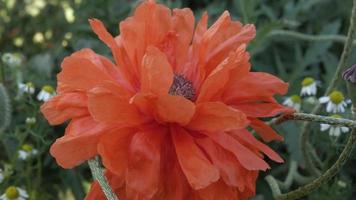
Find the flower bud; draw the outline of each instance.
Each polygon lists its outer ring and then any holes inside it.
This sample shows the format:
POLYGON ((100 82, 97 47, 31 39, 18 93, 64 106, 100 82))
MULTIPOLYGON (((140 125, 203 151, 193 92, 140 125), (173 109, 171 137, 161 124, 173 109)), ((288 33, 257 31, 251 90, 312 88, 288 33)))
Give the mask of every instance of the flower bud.
POLYGON ((351 67, 343 72, 342 77, 347 83, 347 87, 350 98, 354 106, 356 105, 356 64, 351 67))

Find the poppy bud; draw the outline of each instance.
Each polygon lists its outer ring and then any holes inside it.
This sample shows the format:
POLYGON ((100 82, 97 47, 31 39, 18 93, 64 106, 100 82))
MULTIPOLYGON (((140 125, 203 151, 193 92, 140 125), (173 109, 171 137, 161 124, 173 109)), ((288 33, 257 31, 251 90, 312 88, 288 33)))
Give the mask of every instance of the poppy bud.
POLYGON ((343 72, 342 77, 347 83, 347 87, 350 98, 355 108, 356 102, 356 64, 351 67, 343 72))

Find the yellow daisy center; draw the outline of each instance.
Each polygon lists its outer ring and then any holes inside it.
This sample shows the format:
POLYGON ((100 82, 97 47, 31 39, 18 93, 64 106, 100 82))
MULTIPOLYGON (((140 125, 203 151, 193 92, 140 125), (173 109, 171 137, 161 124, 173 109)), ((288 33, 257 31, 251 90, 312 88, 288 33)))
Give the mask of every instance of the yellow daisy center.
POLYGON ((32 82, 28 82, 27 81, 26 86, 30 88, 34 88, 34 84, 32 82))
POLYGON ((344 96, 342 92, 338 91, 334 91, 330 93, 329 97, 331 102, 335 104, 339 104, 340 103, 344 100, 344 96))
POLYGON ((21 148, 23 150, 27 152, 31 152, 33 149, 33 147, 32 146, 28 144, 24 144, 21 148))
POLYGON ((11 200, 13 199, 17 199, 19 197, 19 193, 17 188, 13 186, 11 186, 7 188, 5 192, 6 197, 11 200))
POLYGON ((292 95, 290 98, 293 103, 301 103, 301 99, 299 95, 292 95))
POLYGON ((53 94, 54 92, 54 88, 52 86, 46 85, 44 86, 43 86, 42 90, 48 93, 53 94))
POLYGON ((330 117, 335 118, 341 118, 341 116, 337 114, 333 114, 335 115, 331 115, 330 117))
POLYGON ((303 87, 312 85, 315 81, 314 79, 310 77, 308 77, 304 78, 304 80, 302 81, 302 85, 303 87))

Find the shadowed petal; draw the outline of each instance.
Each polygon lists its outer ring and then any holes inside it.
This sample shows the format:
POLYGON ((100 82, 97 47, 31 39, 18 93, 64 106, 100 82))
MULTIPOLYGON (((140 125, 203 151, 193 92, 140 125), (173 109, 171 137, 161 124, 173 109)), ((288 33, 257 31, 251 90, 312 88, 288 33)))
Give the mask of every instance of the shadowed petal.
POLYGON ((195 143, 192 137, 183 129, 179 127, 171 127, 171 133, 176 151, 177 156, 181 167, 187 179, 191 186, 195 189, 200 189, 205 187, 218 180, 219 178, 219 173, 217 168, 211 164, 211 163, 200 149, 195 143))
POLYGON ((145 57, 143 58, 141 76, 141 92, 148 93, 153 93, 158 95, 167 94, 173 82, 173 71, 171 65, 168 63, 166 55, 158 49, 154 47, 148 47, 145 57))
POLYGON ((210 102, 206 103, 202 103, 197 105, 195 114, 192 120, 187 127, 194 130, 203 131, 207 131, 211 132, 222 131, 237 129, 243 128, 247 126, 248 122, 247 118, 246 118, 245 114, 240 111, 219 102, 210 102))

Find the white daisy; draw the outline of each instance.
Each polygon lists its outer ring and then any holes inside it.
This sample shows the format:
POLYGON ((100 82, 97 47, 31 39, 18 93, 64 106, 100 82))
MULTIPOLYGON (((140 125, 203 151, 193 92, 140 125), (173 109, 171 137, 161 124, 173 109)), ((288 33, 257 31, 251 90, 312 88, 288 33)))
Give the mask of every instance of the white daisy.
POLYGON ((9 187, 7 187, 4 194, 0 196, 0 200, 25 200, 29 198, 27 191, 19 187, 11 186, 9 187))
POLYGON ((314 81, 316 80, 310 77, 307 77, 303 79, 302 84, 301 82, 302 87, 300 95, 303 96, 311 96, 316 95, 317 91, 317 81, 314 81))
MULTIPOLYGON (((341 126, 343 127, 337 126, 336 126, 328 124, 320 124, 320 130, 324 132, 325 131, 329 130, 329 135, 333 137, 338 137, 342 134, 340 133, 345 133, 349 131, 350 129, 347 127, 341 126)), ((338 118, 342 117, 338 115, 333 115, 331 117, 338 118)))
POLYGON ((296 111, 300 111, 301 107, 301 99, 299 95, 293 95, 289 97, 284 100, 283 105, 287 105, 286 106, 294 108, 296 111))
POLYGON ((43 86, 40 92, 37 96, 37 99, 40 101, 48 101, 48 100, 56 95, 56 93, 53 87, 48 85, 44 85, 46 86, 43 86))
POLYGON ((0 183, 2 183, 5 177, 4 178, 4 173, 2 169, 0 167, 0 183))
POLYGON ((33 148, 33 146, 28 144, 24 144, 18 152, 18 155, 19 159, 24 160, 28 159, 30 157, 37 155, 38 151, 37 150, 33 148))
POLYGON ((11 67, 17 67, 21 65, 22 61, 22 55, 20 54, 14 53, 16 54, 8 53, 4 53, 2 56, 2 60, 3 62, 11 67))
POLYGON ((34 117, 27 117, 26 120, 26 124, 28 125, 32 125, 36 123, 36 118, 34 117))
POLYGON ((319 98, 319 102, 327 105, 326 110, 326 111, 330 113, 345 112, 345 108, 347 105, 347 101, 345 101, 345 98, 342 92, 335 90, 328 95, 330 96, 326 96, 319 98))
POLYGON ((26 93, 31 95, 34 94, 35 90, 35 87, 33 83, 32 82, 29 82, 25 83, 19 83, 18 86, 19 91, 21 94, 26 93))

